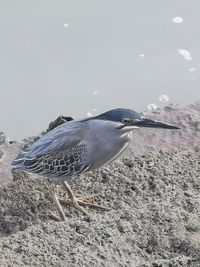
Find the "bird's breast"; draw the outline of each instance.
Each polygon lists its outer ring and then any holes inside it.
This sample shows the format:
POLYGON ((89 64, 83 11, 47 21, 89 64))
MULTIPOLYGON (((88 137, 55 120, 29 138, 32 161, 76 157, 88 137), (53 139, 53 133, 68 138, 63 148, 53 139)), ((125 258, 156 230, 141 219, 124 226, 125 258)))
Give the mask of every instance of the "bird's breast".
POLYGON ((116 159, 125 151, 129 144, 132 137, 131 131, 118 136, 113 135, 101 136, 100 138, 96 138, 92 143, 93 144, 90 148, 90 158, 91 166, 90 170, 92 170, 100 167, 116 159))

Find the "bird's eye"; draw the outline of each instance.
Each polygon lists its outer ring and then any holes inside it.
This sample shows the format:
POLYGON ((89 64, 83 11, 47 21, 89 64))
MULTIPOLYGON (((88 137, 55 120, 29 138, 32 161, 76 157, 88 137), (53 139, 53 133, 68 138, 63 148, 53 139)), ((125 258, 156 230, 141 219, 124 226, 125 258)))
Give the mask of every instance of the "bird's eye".
POLYGON ((127 118, 123 118, 122 121, 122 123, 126 125, 127 124, 129 124, 130 120, 127 118))

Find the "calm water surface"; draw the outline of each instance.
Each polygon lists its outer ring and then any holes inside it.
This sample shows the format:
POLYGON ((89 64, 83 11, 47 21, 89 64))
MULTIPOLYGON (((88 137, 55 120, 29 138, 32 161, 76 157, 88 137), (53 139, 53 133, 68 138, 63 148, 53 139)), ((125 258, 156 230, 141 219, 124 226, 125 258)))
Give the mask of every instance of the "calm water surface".
POLYGON ((9 1, 0 1, 0 95, 1 99, 0 108, 0 129, 6 132, 9 136, 20 139, 37 133, 46 127, 49 122, 60 114, 80 117, 101 112, 116 107, 129 107, 139 111, 147 108, 150 103, 150 108, 164 105, 165 98, 159 97, 166 94, 169 98, 169 102, 175 102, 183 104, 200 100, 200 0, 170 0, 166 1, 154 0, 111 0, 57 1, 45 0, 41 1, 25 0, 11 0, 9 1))

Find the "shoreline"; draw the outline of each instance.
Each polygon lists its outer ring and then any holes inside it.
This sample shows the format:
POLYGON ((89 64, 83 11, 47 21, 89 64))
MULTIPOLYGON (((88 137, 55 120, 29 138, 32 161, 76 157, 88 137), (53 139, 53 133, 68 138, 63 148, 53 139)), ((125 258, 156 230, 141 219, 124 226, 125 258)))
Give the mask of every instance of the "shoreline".
MULTIPOLYGON (((48 189, 49 185, 46 180, 33 175, 16 174, 15 179, 0 188, 0 267, 9 266, 13 267, 52 266, 56 267, 73 266, 149 267, 162 266, 200 267, 200 127, 200 102, 195 106, 177 107, 168 107, 146 115, 166 122, 180 124, 182 129, 176 132, 164 131, 143 130, 135 132, 133 143, 125 154, 117 160, 96 171, 87 173, 71 179, 69 183, 77 196, 100 194, 93 202, 108 207, 109 211, 89 210, 89 217, 84 216, 68 205, 64 209, 67 219, 63 224, 51 220, 47 215, 51 209, 55 213, 56 209, 49 196, 48 189)), ((0 151, 3 151, 1 167, 6 166, 1 172, 8 170, 8 159, 12 157, 20 145, 18 142, 0 145, 0 151)), ((64 193, 59 186, 56 193, 63 197, 64 193)))

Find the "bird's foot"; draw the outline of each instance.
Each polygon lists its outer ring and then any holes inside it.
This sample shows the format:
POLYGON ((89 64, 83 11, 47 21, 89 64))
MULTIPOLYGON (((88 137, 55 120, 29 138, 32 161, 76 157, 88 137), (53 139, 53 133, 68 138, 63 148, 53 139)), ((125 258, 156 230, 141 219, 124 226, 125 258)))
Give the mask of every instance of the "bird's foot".
POLYGON ((71 205, 75 207, 77 209, 81 211, 84 215, 88 215, 88 212, 84 209, 87 208, 91 208, 96 209, 107 210, 107 208, 99 205, 87 202, 84 201, 91 199, 92 199, 98 195, 99 194, 94 194, 96 195, 92 195, 84 196, 79 198, 67 199, 62 199, 60 198, 58 199, 61 204, 71 205))
POLYGON ((79 201, 85 201, 93 199, 99 196, 99 194, 90 194, 92 195, 87 195, 77 198, 79 201))
POLYGON ((51 211, 48 211, 50 212, 46 215, 48 216, 52 219, 56 221, 61 222, 66 221, 66 217, 62 215, 59 216, 55 214, 51 211))
POLYGON ((69 199, 64 199, 64 200, 59 198, 59 203, 71 205, 78 209, 79 210, 85 215, 88 215, 87 211, 84 209, 87 208, 95 208, 103 210, 106 210, 106 208, 102 206, 91 203, 85 202, 86 201, 93 198, 97 196, 97 194, 90 195, 88 196, 84 196, 79 198, 75 197, 74 193, 73 192, 67 183, 68 182, 63 182, 63 185, 64 189, 67 193, 69 197, 69 199), (83 208, 84 206, 85 208, 83 208))

